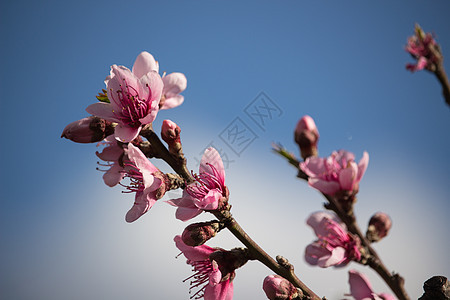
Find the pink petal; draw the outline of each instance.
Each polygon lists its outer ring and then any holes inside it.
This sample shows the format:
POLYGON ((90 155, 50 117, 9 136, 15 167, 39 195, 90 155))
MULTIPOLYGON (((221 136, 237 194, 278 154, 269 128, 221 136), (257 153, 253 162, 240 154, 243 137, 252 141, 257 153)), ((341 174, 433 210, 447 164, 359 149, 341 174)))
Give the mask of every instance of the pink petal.
POLYGON ((199 169, 199 173, 205 172, 218 177, 223 187, 225 180, 225 172, 223 162, 217 150, 212 147, 208 147, 205 151, 202 157, 199 169), (208 164, 212 165, 216 170, 218 173, 217 175, 208 164))
POLYGON ((365 298, 369 298, 370 299, 372 298, 372 294, 373 292, 372 287, 366 275, 362 274, 355 270, 349 270, 349 279, 350 291, 355 300, 361 300, 365 298))
POLYGON ((327 181, 316 178, 309 178, 308 181, 309 185, 317 189, 323 193, 325 194, 332 195, 337 192, 340 188, 340 184, 338 182, 332 181, 327 181))
POLYGON ((181 235, 177 235, 174 239, 176 246, 179 250, 183 252, 184 256, 189 260, 194 261, 198 261, 209 260, 209 258, 210 254, 211 254, 217 250, 206 245, 202 245, 194 247, 190 246, 187 246, 182 240, 181 235))
POLYGON ((325 248, 320 245, 322 244, 315 242, 314 242, 310 244, 305 248, 305 258, 306 262, 312 265, 318 265, 319 261, 319 259, 324 258, 322 257, 328 258, 331 256, 331 252, 325 248))
POLYGON ((116 139, 122 142, 127 143, 125 142, 130 142, 136 138, 139 134, 141 129, 141 127, 135 128, 120 124, 115 127, 115 135, 116 139))
POLYGON ((342 247, 336 247, 336 248, 332 250, 331 256, 328 258, 322 257, 324 258, 319 259, 319 261, 318 265, 323 268, 334 266, 338 265, 342 263, 346 260, 346 249, 342 247))
POLYGON ((210 285, 207 285, 205 289, 204 299, 207 300, 231 300, 233 297, 233 282, 229 280, 227 280, 223 282, 214 286, 210 285))
POLYGON ((99 158, 105 161, 117 161, 124 152, 122 148, 116 144, 117 145, 111 145, 106 147, 100 152, 97 151, 96 154, 99 158))
POLYGON ((164 85, 164 90, 163 90, 165 95, 176 95, 182 92, 186 89, 187 85, 187 80, 184 74, 182 73, 174 72, 162 78, 164 85))
POLYGON ((381 293, 377 294, 380 298, 382 300, 396 300, 396 299, 393 295, 386 293, 381 293))
POLYGON ((134 144, 129 143, 128 145, 128 149, 127 153, 128 157, 142 173, 143 170, 153 173, 159 171, 159 169, 154 166, 149 160, 142 152, 140 149, 133 145, 134 144))
POLYGON ((127 212, 126 217, 126 222, 130 223, 135 221, 148 211, 153 205, 156 201, 157 200, 151 201, 150 202, 146 194, 142 192, 137 192, 136 195, 134 204, 131 209, 127 212))
POLYGON ((363 156, 361 159, 358 164, 358 172, 356 181, 359 182, 362 178, 368 166, 369 160, 369 154, 365 151, 363 152, 363 156))
POLYGON ((325 166, 325 159, 318 157, 308 157, 305 161, 300 163, 300 167, 304 173, 305 172, 309 177, 315 177, 319 175, 328 171, 326 167, 325 166))
POLYGON ((327 226, 325 226, 326 222, 323 222, 323 219, 328 219, 333 221, 340 225, 341 227, 346 228, 345 225, 334 213, 322 211, 317 211, 319 212, 312 213, 308 218, 306 222, 308 225, 312 227, 317 237, 318 236, 327 236, 329 231, 327 226))
POLYGON ((112 122, 120 122, 120 121, 116 116, 113 111, 113 106, 109 103, 101 102, 97 102, 95 103, 90 105, 85 109, 88 113, 112 122))
POLYGON ((358 167, 354 161, 351 161, 348 167, 347 167, 343 169, 339 172, 339 183, 341 187, 341 189, 351 191, 353 190, 355 182, 356 182, 356 178, 358 170, 358 167))
POLYGON ((162 110, 169 109, 176 107, 182 104, 184 100, 184 96, 180 95, 175 95, 168 98, 166 98, 164 103, 160 109, 162 110))
POLYGON ((111 168, 107 171, 105 173, 103 176, 103 179, 106 185, 112 187, 118 184, 122 179, 124 175, 122 171, 123 171, 123 169, 120 165, 116 163, 117 164, 113 164, 111 168))
POLYGON ((220 199, 221 199, 222 195, 218 190, 214 189, 209 191, 207 195, 202 199, 195 199, 194 202, 197 207, 203 210, 214 210, 218 208, 218 204, 220 199))
POLYGON ((418 60, 416 68, 416 71, 421 70, 425 68, 428 62, 426 58, 422 56, 418 59, 418 60))
POLYGON ((175 215, 178 220, 184 221, 184 222, 193 218, 202 213, 202 210, 201 210, 197 208, 192 208, 178 207, 178 208, 175 215))
POLYGON ((154 71, 159 72, 159 65, 151 54, 145 51, 142 51, 137 57, 132 68, 132 72, 139 78, 140 78, 146 74, 151 71, 154 71))
POLYGON ((347 163, 350 161, 354 161, 355 157, 353 153, 345 150, 340 150, 334 153, 336 153, 335 159, 342 165, 340 166, 346 167, 347 163))
POLYGON ((161 98, 164 85, 162 80, 160 76, 157 72, 153 71, 151 71, 146 74, 140 78, 140 83, 146 90, 150 90, 152 94, 149 94, 149 98, 153 101, 156 101, 158 105, 161 98))

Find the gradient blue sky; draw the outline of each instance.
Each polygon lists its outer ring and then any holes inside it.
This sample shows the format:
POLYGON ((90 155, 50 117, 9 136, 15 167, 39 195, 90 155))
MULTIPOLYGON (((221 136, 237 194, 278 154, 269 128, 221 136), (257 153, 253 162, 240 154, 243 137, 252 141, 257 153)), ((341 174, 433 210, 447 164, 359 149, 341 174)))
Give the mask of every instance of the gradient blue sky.
MULTIPOLYGON (((445 65, 449 71, 450 43, 450 4, 447 0, 423 1, 203 1, 15 1, 0 2, 0 47, 1 125, 3 129, 0 220, 1 232, 0 298, 8 299, 188 299, 188 285, 180 282, 191 274, 171 240, 187 225, 173 218, 174 208, 159 202, 148 214, 133 224, 124 223, 124 215, 133 202, 132 195, 121 195, 121 189, 105 187, 96 166, 95 145, 80 145, 59 138, 66 124, 86 116, 85 107, 94 102, 112 63, 131 67, 140 51, 150 51, 160 63, 160 71, 185 73, 189 81, 184 104, 176 109, 160 112, 154 126, 158 129, 163 119, 170 118, 180 125, 190 168, 195 169, 195 157, 212 141, 231 157, 227 175, 234 215, 271 255, 283 254, 294 263, 300 277, 318 293, 332 299, 338 299, 348 292, 346 269, 324 270, 306 265, 303 260, 304 247, 315 238, 304 222, 310 213, 321 209, 322 197, 295 178, 295 170, 270 151, 270 142, 279 142, 296 152, 291 133, 297 121, 304 113, 313 116, 320 130, 320 155, 327 155, 336 149, 345 148, 360 157, 365 149, 370 153, 370 164, 362 183, 356 210, 362 228, 374 211, 383 210, 392 216, 394 223, 390 237, 375 246, 390 268, 402 274, 412 299, 421 295, 423 281, 436 274, 448 275, 450 246, 448 236, 449 220, 450 110, 443 101, 439 84, 432 75, 424 72, 409 74, 404 65, 412 60, 403 48, 417 21, 427 31, 434 31, 447 59, 445 65), (237 116, 252 129, 258 138, 238 157, 220 140, 220 134, 237 116), (261 129, 243 111, 263 91, 282 110, 261 129)), ((265 298, 261 288, 263 278, 271 272, 253 261, 236 273, 235 299, 265 298)), ((222 232, 211 244, 228 248, 241 245, 228 234, 222 232)), ((378 292, 389 290, 368 268, 358 267, 370 277, 378 292)))

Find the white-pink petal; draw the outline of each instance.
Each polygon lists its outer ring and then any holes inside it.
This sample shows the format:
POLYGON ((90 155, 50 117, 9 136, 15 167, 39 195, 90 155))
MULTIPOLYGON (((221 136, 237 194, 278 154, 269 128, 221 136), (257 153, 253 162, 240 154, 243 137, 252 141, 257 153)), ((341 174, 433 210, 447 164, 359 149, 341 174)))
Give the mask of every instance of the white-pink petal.
POLYGON ((142 51, 137 57, 132 68, 132 72, 139 78, 151 71, 154 71, 159 72, 159 65, 158 63, 151 54, 145 51, 142 51))
POLYGON ((163 105, 162 105, 160 109, 162 110, 169 109, 176 107, 180 105, 184 102, 184 96, 180 95, 175 95, 168 98, 166 98, 163 105))
POLYGON ((122 142, 127 143, 125 142, 130 142, 136 138, 139 134, 141 129, 141 127, 136 128, 127 126, 125 125, 120 124, 115 127, 115 135, 116 139, 122 142))
POLYGON ((362 178, 368 166, 369 160, 369 154, 365 151, 363 152, 363 156, 361 159, 358 164, 358 168, 357 181, 358 183, 362 178))
POLYGON ((350 270, 349 273, 349 279, 350 291, 355 300, 361 300, 366 298, 370 298, 371 300, 373 292, 372 287, 366 275, 359 272, 355 270, 350 270))
POLYGON ((174 72, 162 78, 164 85, 164 94, 170 96, 172 96, 178 94, 182 92, 186 89, 187 85, 187 80, 184 74, 178 72, 174 72))
POLYGON ((354 161, 351 161, 347 167, 343 169, 339 172, 339 183, 341 187, 341 189, 351 191, 353 190, 357 175, 358 169, 358 167, 354 161))
POLYGON ((332 195, 338 191, 340 190, 340 185, 338 182, 334 181, 327 181, 317 178, 310 177, 308 180, 309 185, 317 189, 323 193, 325 194, 332 195))
POLYGON ((225 172, 223 162, 217 150, 212 147, 208 147, 205 151, 200 162, 199 173, 201 173, 205 172, 215 176, 217 175, 217 176, 220 181, 222 186, 224 185, 225 179, 225 172), (211 167, 210 168, 209 164, 213 166, 219 174, 215 174, 211 167))
POLYGON ((90 114, 104 119, 108 121, 115 122, 120 122, 118 118, 116 116, 114 112, 113 106, 109 103, 101 102, 97 102, 90 105, 86 108, 86 111, 90 114))

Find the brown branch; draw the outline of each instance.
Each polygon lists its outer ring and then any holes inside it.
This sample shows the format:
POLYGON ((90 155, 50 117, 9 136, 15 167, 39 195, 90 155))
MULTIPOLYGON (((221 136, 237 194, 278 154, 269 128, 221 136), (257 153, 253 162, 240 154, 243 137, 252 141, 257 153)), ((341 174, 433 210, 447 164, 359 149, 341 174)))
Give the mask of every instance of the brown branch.
POLYGON ((231 215, 230 211, 216 211, 214 214, 220 222, 223 222, 233 235, 239 240, 248 248, 251 258, 258 260, 274 272, 288 280, 295 286, 301 289, 304 295, 302 299, 309 299, 318 300, 322 299, 318 296, 301 281, 295 274, 292 265, 288 264, 280 264, 264 251, 243 229, 231 215))

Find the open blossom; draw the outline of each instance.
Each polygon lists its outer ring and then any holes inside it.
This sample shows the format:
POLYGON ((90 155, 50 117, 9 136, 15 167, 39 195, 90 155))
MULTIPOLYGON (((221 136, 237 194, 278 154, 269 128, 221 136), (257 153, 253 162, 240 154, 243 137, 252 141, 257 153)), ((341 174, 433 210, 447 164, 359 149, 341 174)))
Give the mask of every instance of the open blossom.
POLYGON ((367 168, 369 160, 369 156, 367 152, 364 152, 362 157, 358 164, 354 161, 354 154, 344 150, 340 150, 337 152, 333 152, 328 158, 312 157, 308 157, 305 161, 300 163, 300 168, 305 174, 309 176, 308 184, 325 194, 332 195, 339 191, 357 192, 360 180, 361 180, 367 168))
POLYGON ((439 49, 437 44, 433 37, 430 33, 424 33, 420 26, 416 25, 415 35, 408 38, 407 44, 405 50, 418 61, 414 64, 409 63, 405 67, 412 72, 418 71, 426 68, 427 69, 433 71, 435 65, 441 58, 435 54, 439 54, 439 49))
POLYGON ((308 245, 305 250, 305 258, 308 263, 312 265, 317 265, 324 268, 327 267, 347 264, 349 261, 353 260, 357 261, 361 259, 361 254, 358 248, 359 244, 359 239, 348 233, 345 224, 341 223, 337 216, 326 212, 318 212, 311 214, 306 223, 311 226, 319 239, 308 245))
POLYGON ((185 189, 181 198, 170 200, 167 202, 170 204, 178 207, 176 213, 176 218, 185 221, 190 219, 198 215, 203 211, 210 211, 220 209, 222 205, 226 203, 228 198, 228 190, 225 184, 225 173, 223 163, 218 151, 211 147, 206 149, 202 157, 199 170, 199 174, 194 175, 195 182, 188 185, 185 189))
MULTIPOLYGON (((182 104, 184 100, 184 96, 179 94, 187 88, 187 80, 184 74, 178 72, 174 72, 167 75, 164 72, 162 79, 164 86, 159 104, 159 109, 163 110, 173 108, 182 104)), ((140 54, 136 60, 135 66, 133 66, 133 73, 143 75, 151 70, 159 72, 159 64, 150 53, 144 51, 140 54)))
POLYGON ((164 175, 158 168, 156 168, 138 148, 129 143, 127 150, 127 156, 129 161, 124 163, 124 176, 130 178, 130 184, 126 187, 129 192, 135 192, 135 201, 131 209, 126 213, 126 222, 133 222, 139 218, 149 210, 153 206, 155 202, 163 196, 166 191, 167 185, 164 175))
POLYGON ((203 298, 206 300, 231 300, 233 297, 233 280, 235 275, 234 270, 225 270, 224 266, 220 266, 217 261, 211 258, 211 255, 221 249, 217 249, 204 245, 194 247, 185 245, 181 238, 178 234, 174 239, 177 247, 184 255, 187 259, 187 263, 193 266, 194 275, 187 279, 191 279, 191 283, 190 294, 194 288, 199 289, 191 295, 190 299, 198 299, 203 298))
POLYGON ((362 274, 355 270, 349 270, 349 281, 350 289, 352 297, 356 300, 395 300, 395 297, 389 294, 385 293, 376 294, 372 289, 372 287, 366 275, 362 274))
POLYGON ((91 114, 102 118, 108 121, 119 123, 115 129, 115 134, 116 138, 123 142, 129 142, 137 137, 143 125, 152 123, 156 117, 163 89, 163 82, 158 72, 154 70, 157 65, 153 58, 150 54, 144 55, 141 53, 136 60, 132 71, 125 67, 115 65, 111 66, 110 76, 106 78, 105 83, 107 87, 107 96, 111 103, 99 102, 92 104, 86 108, 86 111, 91 114))

